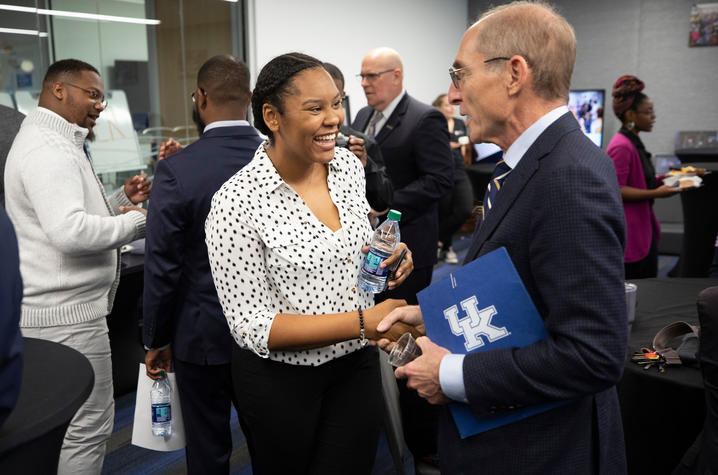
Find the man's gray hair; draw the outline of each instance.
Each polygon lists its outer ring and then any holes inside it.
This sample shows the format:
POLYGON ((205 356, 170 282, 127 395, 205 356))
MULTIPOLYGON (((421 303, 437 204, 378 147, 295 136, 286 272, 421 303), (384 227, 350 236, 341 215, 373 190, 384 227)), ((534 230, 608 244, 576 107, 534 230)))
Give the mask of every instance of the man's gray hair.
POLYGON ((559 99, 567 100, 576 54, 576 40, 573 28, 552 6, 541 2, 519 1, 496 7, 484 13, 478 20, 477 50, 489 59, 496 57, 510 57, 514 55, 522 56, 527 62, 533 74, 532 87, 540 97, 549 100, 559 99))

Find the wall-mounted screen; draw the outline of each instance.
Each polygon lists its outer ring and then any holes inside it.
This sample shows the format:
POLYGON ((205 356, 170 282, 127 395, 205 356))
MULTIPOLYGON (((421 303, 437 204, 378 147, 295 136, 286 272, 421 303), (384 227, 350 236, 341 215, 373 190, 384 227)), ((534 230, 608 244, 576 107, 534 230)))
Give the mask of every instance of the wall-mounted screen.
POLYGON ((603 121, 605 90, 601 89, 588 89, 584 90, 571 90, 569 93, 569 101, 568 105, 569 109, 577 119, 582 130, 598 147, 602 147, 603 131, 603 121))

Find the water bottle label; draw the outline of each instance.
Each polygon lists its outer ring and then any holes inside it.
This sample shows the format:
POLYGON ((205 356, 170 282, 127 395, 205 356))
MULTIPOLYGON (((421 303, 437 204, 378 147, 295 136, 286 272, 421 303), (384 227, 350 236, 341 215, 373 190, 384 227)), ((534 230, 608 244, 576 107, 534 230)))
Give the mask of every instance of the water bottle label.
POLYGON ((155 404, 152 404, 152 423, 163 423, 171 421, 171 407, 170 403, 159 403, 155 404))
POLYGON ((379 255, 375 254, 370 250, 366 257, 364 261, 363 268, 365 271, 376 276, 381 277, 386 276, 388 272, 388 268, 380 268, 379 266, 386 258, 379 255))

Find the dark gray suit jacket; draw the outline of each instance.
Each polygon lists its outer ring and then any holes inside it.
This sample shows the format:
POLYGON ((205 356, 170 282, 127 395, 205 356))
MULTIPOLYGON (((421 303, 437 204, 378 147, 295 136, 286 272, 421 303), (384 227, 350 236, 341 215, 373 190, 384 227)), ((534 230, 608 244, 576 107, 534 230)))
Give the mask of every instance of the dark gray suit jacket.
MULTIPOLYGON (((436 261, 436 253, 438 237, 438 200, 453 188, 453 160, 449 144, 449 134, 446 120, 438 110, 417 100, 406 94, 401 100, 375 139, 380 146, 388 174, 395 188, 390 206, 402 212, 400 227, 402 239, 413 253, 414 267, 419 268, 433 265, 436 261)), ((365 107, 359 111, 352 127, 360 131, 365 130, 373 112, 373 108, 365 107)))
POLYGON ((625 241, 624 215, 615 170, 609 157, 584 137, 574 117, 568 112, 547 128, 508 175, 492 209, 473 236, 466 263, 504 245, 545 323, 549 338, 523 348, 512 348, 470 354, 464 359, 463 372, 470 408, 478 416, 554 401, 570 401, 558 408, 461 440, 447 410, 441 419, 439 443, 442 473, 523 474, 621 474, 626 472, 622 424, 615 386, 621 376, 627 341, 627 321, 624 288, 623 249, 625 241))
POLYGON ((21 124, 25 117, 25 115, 12 108, 0 105, 0 205, 5 206, 4 189, 4 170, 7 156, 16 135, 19 130, 21 124))

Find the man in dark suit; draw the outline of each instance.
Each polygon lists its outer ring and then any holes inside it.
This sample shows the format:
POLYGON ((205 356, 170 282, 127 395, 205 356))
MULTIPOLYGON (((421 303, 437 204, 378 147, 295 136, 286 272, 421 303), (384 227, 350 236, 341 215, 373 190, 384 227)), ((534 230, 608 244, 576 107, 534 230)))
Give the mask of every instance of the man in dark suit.
MULTIPOLYGON (((573 28, 548 6, 522 2, 491 9, 465 33, 454 61, 449 99, 468 116, 472 142, 493 142, 504 150, 504 164, 500 161, 492 183, 501 187, 487 193, 492 203, 484 202, 485 217, 474 234, 466 263, 502 246, 506 248, 523 282, 544 321, 549 337, 528 346, 454 355, 422 336, 417 341, 424 355, 396 371, 397 377, 408 377, 408 385, 432 403, 465 402, 476 417, 510 411, 515 408, 553 402, 564 402, 554 409, 461 440, 448 410, 442 413, 439 432, 439 456, 442 473, 581 473, 620 474, 626 472, 622 427, 615 385, 621 376, 626 347, 627 324, 622 261, 625 232, 620 193, 611 160, 586 138, 566 106, 576 50, 573 28)), ((420 320, 418 307, 405 307, 394 312, 378 327, 397 319, 415 323, 420 320)), ((501 326, 499 308, 492 324, 501 326)), ((426 318, 444 318, 442 314, 422 316, 426 318)))
POLYGON ((5 202, 4 195, 4 181, 3 177, 4 173, 5 163, 12 144, 21 124, 25 117, 25 115, 14 109, 0 105, 0 124, 3 124, 0 128, 0 206, 4 206, 5 202))
POLYGON ((171 359, 176 373, 187 441, 186 453, 188 473, 228 473, 232 444, 229 420, 233 395, 230 368, 233 341, 216 293, 210 269, 205 239, 204 225, 214 193, 232 176, 251 160, 262 139, 245 119, 250 97, 248 68, 240 60, 228 55, 211 57, 199 70, 196 89, 192 96, 194 104, 193 116, 202 134, 198 141, 158 163, 154 179, 151 202, 148 210, 144 282, 144 343, 148 350, 146 360, 148 376, 158 380, 160 370, 169 371, 171 359))
POLYGON ((427 286, 431 281, 433 267, 437 259, 438 223, 438 200, 453 188, 453 161, 449 144, 449 135, 446 120, 436 108, 420 102, 407 94, 403 87, 403 66, 398 53, 391 48, 381 47, 370 51, 363 60, 361 69, 362 85, 369 105, 359 111, 351 127, 373 137, 380 146, 388 174, 394 186, 391 207, 402 212, 400 227, 402 239, 413 253, 414 271, 401 286, 384 294, 382 298, 406 299, 409 303, 416 303, 416 293, 427 286))
MULTIPOLYGON (((388 174, 394 186, 391 207, 402 212, 400 224, 401 238, 413 253, 414 270, 401 286, 384 292, 376 297, 378 302, 387 298, 404 299, 411 304, 417 303, 416 294, 430 284, 434 265, 437 261, 438 223, 438 203, 441 197, 451 191, 453 184, 453 162, 447 123, 440 111, 411 97, 403 87, 403 66, 399 54, 391 48, 379 47, 370 51, 363 59, 360 74, 368 105, 359 111, 352 125, 353 128, 375 138, 381 150, 388 174)), ((417 459, 432 456, 436 453, 436 439, 438 411, 420 399, 401 382, 399 385, 404 432, 408 447, 417 459)))

